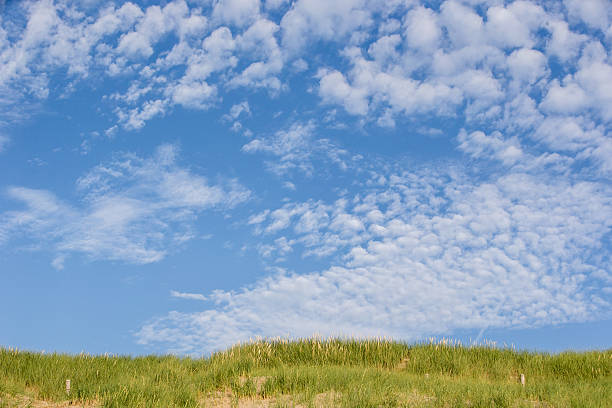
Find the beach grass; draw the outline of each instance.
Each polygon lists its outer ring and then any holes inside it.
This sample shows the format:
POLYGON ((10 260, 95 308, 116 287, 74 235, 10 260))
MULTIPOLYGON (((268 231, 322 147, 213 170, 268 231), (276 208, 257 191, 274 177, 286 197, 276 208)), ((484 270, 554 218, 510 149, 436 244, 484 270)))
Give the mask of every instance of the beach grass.
POLYGON ((0 349, 0 407, 25 406, 35 407, 72 406, 113 407, 272 407, 598 407, 612 407, 612 350, 548 354, 499 348, 492 344, 466 346, 444 339, 415 344, 407 344, 384 339, 361 340, 308 338, 299 340, 258 340, 238 345, 203 358, 180 357, 168 355, 139 357, 83 354, 76 355, 36 353, 11 349, 0 349), (70 379, 70 392, 66 393, 66 379, 70 379), (521 373, 526 380, 523 386, 520 381, 521 373))

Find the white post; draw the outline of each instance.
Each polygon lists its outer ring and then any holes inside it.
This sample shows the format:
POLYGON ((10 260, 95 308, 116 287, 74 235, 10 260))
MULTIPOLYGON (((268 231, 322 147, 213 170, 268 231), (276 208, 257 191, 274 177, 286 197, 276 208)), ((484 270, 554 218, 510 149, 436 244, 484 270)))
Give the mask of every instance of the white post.
POLYGON ((525 385, 525 375, 521 373, 520 376, 520 381, 522 386, 524 387, 525 385))
POLYGON ((71 387, 71 383, 70 379, 66 379, 65 388, 66 386, 66 393, 69 394, 70 392, 71 387))

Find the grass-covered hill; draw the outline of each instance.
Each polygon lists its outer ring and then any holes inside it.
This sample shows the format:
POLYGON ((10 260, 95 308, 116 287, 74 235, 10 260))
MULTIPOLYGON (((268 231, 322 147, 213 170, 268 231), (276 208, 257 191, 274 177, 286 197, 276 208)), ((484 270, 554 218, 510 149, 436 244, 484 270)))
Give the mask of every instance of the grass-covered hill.
POLYGON ((612 407, 612 351, 550 354, 524 352, 496 348, 490 345, 467 347, 445 341, 411 345, 383 340, 323 340, 314 338, 295 341, 259 341, 237 346, 202 359, 155 356, 139 357, 43 354, 0 348, 0 407, 267 407, 602 407, 612 407), (70 393, 66 393, 66 379, 70 379, 70 393), (520 384, 524 373, 525 385, 520 384))

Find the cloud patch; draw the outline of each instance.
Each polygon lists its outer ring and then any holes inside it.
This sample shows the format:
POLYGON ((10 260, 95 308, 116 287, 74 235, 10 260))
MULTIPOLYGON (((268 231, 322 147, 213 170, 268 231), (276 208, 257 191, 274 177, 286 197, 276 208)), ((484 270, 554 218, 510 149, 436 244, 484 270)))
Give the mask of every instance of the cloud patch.
POLYGON ((217 307, 194 313, 173 312, 144 324, 137 336, 141 344, 161 346, 173 352, 198 354, 215 350, 254 336, 308 336, 313 334, 366 336, 385 335, 408 340, 465 329, 527 327, 590 320, 609 313, 611 300, 606 291, 612 284, 612 275, 607 262, 610 258, 609 250, 600 243, 609 236, 612 225, 612 197, 605 187, 596 183, 567 181, 540 177, 521 172, 509 174, 474 185, 458 169, 448 168, 444 171, 409 172, 386 175, 384 184, 366 191, 350 201, 341 199, 334 203, 288 203, 281 209, 263 212, 249 220, 264 234, 270 234, 270 246, 282 253, 289 240, 277 238, 290 236, 293 250, 312 257, 318 249, 332 251, 318 254, 332 257, 334 266, 317 273, 300 274, 282 273, 262 279, 253 286, 230 292, 218 291, 209 296, 217 307))
POLYGON ((275 160, 266 161, 266 166, 273 172, 279 175, 283 175, 295 171, 299 171, 311 177, 314 170, 314 161, 318 159, 326 160, 337 165, 342 169, 346 169, 350 160, 347 151, 337 146, 327 138, 316 138, 317 131, 314 122, 302 123, 298 122, 293 124, 287 129, 279 130, 271 136, 255 138, 243 146, 242 151, 246 153, 263 153, 275 156, 275 160))
POLYGON ((143 158, 130 154, 119 155, 115 160, 99 165, 77 180, 76 187, 81 199, 79 205, 71 205, 58 198, 52 192, 24 187, 10 187, 6 193, 8 198, 23 204, 24 209, 8 211, 0 215, 0 243, 18 236, 41 243, 57 254, 53 264, 57 268, 61 268, 66 255, 72 253, 83 254, 92 259, 112 260, 138 264, 145 264, 159 261, 171 250, 194 236, 191 226, 198 214, 207 210, 225 211, 249 199, 251 192, 233 179, 210 183, 206 178, 178 165, 176 146, 162 144, 151 158, 143 158))

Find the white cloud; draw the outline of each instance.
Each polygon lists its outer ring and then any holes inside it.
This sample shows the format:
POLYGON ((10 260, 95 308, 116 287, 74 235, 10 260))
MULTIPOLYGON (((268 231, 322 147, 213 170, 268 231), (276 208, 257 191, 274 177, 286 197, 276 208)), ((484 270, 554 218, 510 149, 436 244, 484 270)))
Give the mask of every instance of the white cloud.
POLYGON ((401 42, 401 35, 396 34, 381 37, 375 42, 371 44, 368 50, 368 53, 379 65, 384 66, 390 63, 396 63, 399 55, 396 49, 401 42))
POLYGON ((171 289, 170 294, 173 298, 174 297, 182 299, 191 300, 208 301, 207 297, 201 294, 197 293, 193 293, 179 292, 171 289))
POLYGON ((141 108, 134 108, 126 112, 117 109, 118 116, 120 121, 126 129, 131 130, 139 129, 143 127, 147 121, 158 115, 162 115, 166 112, 167 101, 160 99, 146 101, 141 108))
POLYGON ((227 121, 232 119, 235 120, 239 118, 243 113, 248 116, 252 115, 251 114, 250 106, 248 102, 249 101, 243 101, 241 102, 233 105, 230 109, 229 115, 225 115, 227 121))
POLYGON ((57 270, 60 271, 64 269, 64 265, 66 257, 65 255, 61 254, 57 256, 56 256, 51 263, 52 267, 57 270))
POLYGON ((283 17, 280 24, 282 28, 282 44, 294 52, 306 45, 311 39, 315 41, 320 39, 339 41, 349 34, 363 27, 367 27, 371 22, 371 11, 366 7, 366 3, 362 0, 344 0, 331 2, 323 0, 298 0, 293 6, 283 17))
POLYGON ((8 211, 0 215, 0 236, 6 240, 9 236, 21 235, 39 242, 44 242, 46 247, 59 254, 53 263, 56 268, 64 264, 56 259, 62 259, 70 253, 80 253, 94 259, 118 260, 131 263, 144 264, 159 261, 179 243, 191 235, 189 231, 194 218, 204 210, 223 210, 231 208, 249 199, 250 192, 233 179, 217 184, 211 184, 204 178, 176 164, 176 148, 167 144, 159 147, 154 157, 144 159, 130 154, 119 156, 116 160, 96 167, 77 181, 77 188, 82 197, 81 205, 70 205, 61 201, 52 192, 21 187, 13 187, 8 190, 9 197, 24 204, 26 208, 22 210, 8 211))
POLYGON ((501 98, 504 96, 499 82, 490 72, 482 70, 467 70, 452 80, 457 87, 462 89, 466 96, 480 102, 489 103, 501 98))
POLYGON ((543 119, 531 136, 537 140, 541 141, 547 144, 549 148, 558 151, 578 151, 590 145, 602 137, 601 130, 593 127, 593 124, 580 117, 562 117, 548 117, 543 119))
POLYGON ((511 75, 514 79, 528 83, 532 83, 544 76, 547 71, 546 63, 547 63, 546 57, 540 52, 536 50, 526 48, 521 48, 511 53, 507 61, 509 70, 511 75))
POLYGON ((256 19, 259 14, 260 4, 260 0, 214 0, 214 3, 212 17, 219 20, 220 22, 232 24, 239 26, 243 26, 256 19))
POLYGON ((230 81, 230 85, 235 85, 244 86, 269 88, 274 94, 281 90, 281 81, 277 76, 281 71, 284 65, 281 50, 276 41, 275 35, 279 28, 274 22, 264 19, 259 19, 253 25, 249 27, 237 41, 240 47, 243 51, 253 55, 256 61, 247 66, 242 72, 230 81))
POLYGON ((437 14, 428 8, 422 7, 416 7, 406 14, 405 20, 406 28, 404 33, 407 44, 411 47, 427 52, 432 52, 437 49, 442 33, 439 26, 437 14))
POLYGON ((148 7, 145 12, 140 18, 134 30, 122 36, 117 47, 118 52, 132 58, 142 57, 147 58, 153 54, 153 46, 167 33, 177 29, 185 18, 188 11, 186 3, 181 0, 169 3, 163 8, 156 5, 148 7))
MULTIPOLYGON (((351 83, 348 82, 346 77, 338 71, 320 70, 317 75, 320 79, 319 86, 319 94, 324 102, 341 104, 350 114, 365 115, 377 105, 371 106, 370 101, 383 106, 387 106, 394 112, 401 112, 407 115, 434 112, 441 114, 449 114, 454 110, 454 106, 461 102, 462 98, 461 91, 439 81, 418 81, 404 76, 392 69, 382 70, 380 66, 373 61, 366 60, 358 49, 351 48, 345 50, 345 54, 351 61, 353 68, 349 71, 351 83)), ((459 78, 456 82, 468 88, 471 82, 459 78)), ((474 92, 482 92, 479 84, 475 84, 474 92)))
POLYGON ((581 47, 588 37, 582 34, 576 34, 570 30, 567 22, 563 21, 551 21, 548 25, 550 30, 552 31, 552 36, 547 45, 546 50, 548 54, 558 57, 562 62, 566 62, 575 58, 579 53, 581 47))
POLYGON ((533 43, 529 26, 525 22, 521 20, 520 16, 515 15, 510 8, 494 6, 487 9, 487 16, 486 29, 488 40, 503 47, 531 47, 533 43))
POLYGON ((612 13, 609 2, 606 0, 564 0, 564 3, 568 10, 570 17, 579 19, 589 26, 604 31, 607 29, 612 19, 612 13))
POLYGON ((576 79, 588 94, 590 98, 589 102, 594 109, 599 112, 603 120, 608 121, 612 121, 612 66, 606 63, 597 61, 588 64, 580 69, 576 74, 576 79))
POLYGON ((544 111, 559 114, 573 114, 580 113, 589 108, 597 112, 604 121, 612 121, 612 66, 604 62, 602 56, 597 54, 602 53, 600 43, 586 47, 585 53, 580 61, 580 68, 573 77, 569 76, 563 79, 563 85, 560 85, 557 79, 552 80, 547 93, 540 105, 544 111), (594 54, 589 56, 589 50, 594 54))
POLYGON ((27 48, 34 48, 38 46, 42 43, 46 43, 51 38, 54 31, 59 23, 59 19, 57 15, 56 8, 50 0, 28 4, 29 12, 30 13, 23 41, 23 45, 27 48))
POLYGON ((599 165, 600 170, 604 175, 608 175, 612 174, 612 139, 609 137, 599 139, 599 143, 587 149, 585 153, 587 157, 589 157, 596 161, 599 165))
POLYGON ((324 102, 342 104, 348 113, 362 115, 367 114, 368 110, 367 90, 355 88, 351 87, 342 73, 336 70, 330 71, 326 70, 322 70, 317 73, 320 78, 319 93, 324 102))
POLYGON ((589 98, 583 89, 579 85, 572 81, 568 81, 567 85, 561 86, 557 80, 553 80, 544 99, 541 102, 540 107, 545 111, 553 113, 569 114, 578 113, 588 107, 589 103, 589 98))
POLYGON ((523 152, 516 138, 505 140, 498 130, 487 136, 483 131, 475 131, 469 134, 462 128, 457 138, 460 143, 458 148, 475 158, 494 158, 500 161, 506 165, 513 165, 523 157, 523 152))
POLYGON ((153 54, 153 49, 150 43, 148 38, 141 33, 137 32, 130 32, 122 37, 117 48, 117 51, 129 57, 133 58, 138 57, 142 57, 147 58, 153 54))
POLYGON ((441 12, 441 21, 448 31, 448 36, 455 47, 462 47, 470 45, 478 45, 484 41, 484 26, 482 18, 471 8, 463 5, 455 0, 447 0, 440 6, 441 12))
POLYGON ((316 139, 314 122, 304 123, 295 123, 288 129, 278 131, 272 136, 253 139, 242 147, 242 151, 246 153, 265 153, 276 156, 275 160, 266 162, 269 169, 279 175, 288 173, 294 170, 298 170, 308 175, 312 175, 314 167, 313 160, 324 158, 336 164, 341 168, 346 168, 345 157, 347 152, 336 146, 328 140, 323 138, 316 139))
POLYGON ((214 100, 217 93, 216 87, 210 85, 204 81, 181 81, 172 89, 172 99, 173 103, 181 105, 188 108, 201 109, 205 109, 209 107, 214 100))
MULTIPOLYGON (((366 336, 385 335, 408 340, 465 329, 481 329, 487 327, 527 327, 593 319, 610 308, 596 281, 611 278, 602 261, 600 241, 612 226, 612 196, 598 184, 544 178, 521 173, 509 174, 479 185, 471 185, 459 174, 433 174, 429 170, 423 173, 390 174, 388 184, 358 196, 351 204, 342 200, 334 204, 298 203, 288 207, 281 218, 273 215, 277 210, 267 213, 264 222, 273 227, 281 219, 286 220, 273 230, 285 237, 289 228, 297 228, 305 214, 318 208, 325 216, 299 232, 292 247, 295 252, 302 241, 326 250, 333 235, 347 244, 334 248, 344 256, 336 259, 339 264, 319 273, 274 275, 261 280, 253 286, 232 292, 217 291, 210 296, 218 306, 198 313, 174 312, 146 323, 137 335, 140 343, 160 345, 173 352, 198 354, 221 348, 253 336, 308 336, 313 334, 366 336), (312 231, 319 231, 311 240, 312 231)), ((272 235, 270 247, 288 243, 272 235)))

